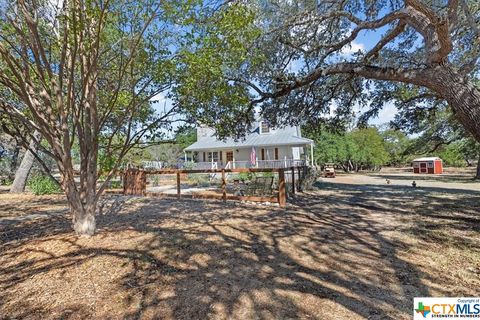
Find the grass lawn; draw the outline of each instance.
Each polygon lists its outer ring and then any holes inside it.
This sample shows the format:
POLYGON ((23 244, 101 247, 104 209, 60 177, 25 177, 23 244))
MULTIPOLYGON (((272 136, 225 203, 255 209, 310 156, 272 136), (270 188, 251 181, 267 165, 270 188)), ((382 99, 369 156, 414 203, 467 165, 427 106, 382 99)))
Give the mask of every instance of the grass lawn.
POLYGON ((98 217, 98 234, 91 238, 76 238, 72 232, 61 196, 45 197, 0 195, 0 318, 53 319, 206 319, 279 319, 292 318, 315 319, 411 319, 413 311, 413 296, 480 296, 480 191, 464 188, 449 189, 447 184, 414 189, 406 185, 373 183, 361 184, 340 178, 317 184, 318 190, 297 197, 286 209, 238 203, 190 200, 168 200, 114 196, 105 199, 102 212, 98 217))

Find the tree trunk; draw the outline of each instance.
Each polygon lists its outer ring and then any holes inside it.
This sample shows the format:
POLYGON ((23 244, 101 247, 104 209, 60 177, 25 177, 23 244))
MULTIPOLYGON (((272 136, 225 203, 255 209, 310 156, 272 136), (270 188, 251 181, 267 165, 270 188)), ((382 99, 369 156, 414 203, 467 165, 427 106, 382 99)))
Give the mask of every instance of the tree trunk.
POLYGON ((379 80, 393 81, 416 85, 428 88, 436 93, 441 97, 446 100, 455 113, 455 116, 468 132, 472 134, 476 141, 480 142, 480 89, 470 80, 456 71, 453 66, 444 65, 423 69, 402 69, 382 68, 374 66, 368 66, 351 63, 339 63, 339 64, 324 68, 319 68, 315 70, 301 80, 297 80, 291 87, 286 87, 274 94, 274 97, 283 95, 290 90, 303 86, 325 75, 352 73, 365 78, 379 80))
POLYGON ((480 91, 472 82, 465 79, 450 69, 446 69, 448 70, 442 74, 437 74, 437 81, 441 81, 443 88, 438 88, 437 92, 445 97, 449 104, 455 112, 455 116, 468 132, 470 132, 477 142, 480 142, 480 91))
POLYGON ((18 161, 18 159, 21 147, 19 143, 16 143, 15 146, 10 163, 10 168, 9 179, 13 180, 14 179, 18 161))
POLYGON ((79 235, 84 236, 90 236, 94 235, 96 229, 95 208, 91 209, 76 209, 72 210, 72 216, 73 228, 75 232, 79 235))
POLYGON ((67 198, 72 216, 72 227, 77 234, 81 236, 92 236, 96 230, 96 225, 95 214, 97 201, 96 201, 95 197, 87 196, 82 195, 77 188, 74 178, 73 171, 68 173, 63 181, 64 190, 67 198))
POLYGON ((26 152, 19 167, 16 172, 14 180, 10 189, 10 193, 20 193, 24 192, 27 180, 32 167, 34 163, 35 157, 31 150, 33 150, 36 152, 38 146, 36 140, 39 140, 40 136, 39 132, 34 132, 34 139, 29 143, 29 148, 26 152))
POLYGON ((59 169, 62 174, 62 187, 67 198, 72 216, 72 227, 78 236, 93 236, 96 230, 96 221, 95 216, 98 199, 96 196, 96 174, 95 170, 91 171, 85 170, 80 173, 80 182, 75 180, 74 172, 71 160, 68 155, 66 161, 62 162, 58 162, 59 169))

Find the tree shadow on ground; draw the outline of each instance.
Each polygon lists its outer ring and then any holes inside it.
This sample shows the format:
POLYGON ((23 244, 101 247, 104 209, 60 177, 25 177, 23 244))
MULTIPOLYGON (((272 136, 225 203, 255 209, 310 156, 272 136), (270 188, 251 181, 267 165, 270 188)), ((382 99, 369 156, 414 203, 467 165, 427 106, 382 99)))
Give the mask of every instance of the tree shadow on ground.
MULTIPOLYGON (((16 317, 37 314, 52 315, 56 318, 109 316, 129 319, 154 318, 196 319, 211 318, 251 318, 268 319, 291 318, 360 318, 381 319, 410 317, 413 296, 429 296, 428 281, 435 280, 398 256, 398 250, 403 250, 409 245, 386 238, 383 233, 393 227, 372 219, 371 212, 379 211, 386 215, 408 214, 402 211, 386 212, 386 205, 375 202, 376 195, 391 198, 389 207, 406 200, 413 195, 396 188, 367 188, 359 191, 357 186, 321 185, 343 196, 318 196, 314 194, 295 197, 287 210, 242 204, 188 200, 144 200, 131 210, 121 201, 105 214, 98 216, 99 233, 87 241, 72 236, 68 216, 0 225, 2 252, 0 267, 0 301, 22 303, 19 309, 0 309, 0 313, 10 312, 16 317), (120 293, 121 301, 107 297, 96 297, 96 304, 113 304, 106 315, 78 300, 75 310, 65 294, 63 303, 54 307, 29 303, 17 294, 33 278, 76 272, 74 268, 101 259, 114 259, 122 273, 110 284, 107 291, 113 297, 120 293), (40 253, 40 258, 19 260, 15 257, 40 253), (59 246, 69 249, 58 252, 59 246)), ((86 290, 84 286, 75 287, 71 282, 65 290, 86 290)), ((47 288, 34 288, 40 295, 47 288)), ((468 221, 458 220, 459 228, 468 221)))
POLYGON ((381 213, 388 212, 398 219, 405 222, 415 222, 403 227, 403 232, 411 234, 427 242, 435 243, 450 242, 455 245, 480 248, 480 244, 476 240, 465 236, 463 232, 480 232, 480 217, 478 213, 480 201, 480 191, 468 189, 453 189, 442 187, 428 187, 414 188, 407 186, 362 184, 364 185, 327 183, 317 182, 316 187, 324 191, 329 191, 337 195, 335 201, 356 207, 366 208, 372 211, 381 213), (448 229, 451 233, 437 233, 448 229))
POLYGON ((398 175, 386 173, 377 173, 369 175, 385 179, 396 180, 424 181, 428 181, 446 183, 479 183, 480 181, 474 178, 474 172, 472 175, 460 174, 441 174, 443 175, 435 174, 416 174, 412 173, 409 175, 404 174, 398 175))

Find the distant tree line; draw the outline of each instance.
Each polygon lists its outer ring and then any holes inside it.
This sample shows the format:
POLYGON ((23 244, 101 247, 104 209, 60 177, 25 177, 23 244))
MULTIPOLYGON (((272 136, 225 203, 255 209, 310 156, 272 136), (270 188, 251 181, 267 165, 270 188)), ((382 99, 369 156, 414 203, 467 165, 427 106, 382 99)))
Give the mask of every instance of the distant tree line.
POLYGON ((364 128, 358 128, 344 132, 332 132, 327 129, 320 130, 316 128, 305 128, 304 135, 316 141, 314 155, 316 164, 322 166, 326 163, 332 163, 347 172, 353 172, 363 170, 375 171, 384 166, 400 167, 409 166, 414 158, 426 156, 440 156, 446 166, 462 167, 478 165, 479 145, 473 139, 466 137, 460 137, 453 141, 446 141, 440 142, 427 134, 410 136, 400 130, 389 127, 381 128, 372 126, 364 128))

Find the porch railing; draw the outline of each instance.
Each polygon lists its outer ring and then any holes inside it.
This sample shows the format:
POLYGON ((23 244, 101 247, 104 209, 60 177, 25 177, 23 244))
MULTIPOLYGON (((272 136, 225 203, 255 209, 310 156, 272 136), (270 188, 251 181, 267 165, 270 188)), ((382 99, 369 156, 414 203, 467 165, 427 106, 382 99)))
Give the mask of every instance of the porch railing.
POLYGON ((252 166, 251 161, 229 161, 225 168, 227 169, 231 169, 256 168, 260 168, 277 169, 284 168, 299 167, 306 166, 306 160, 283 159, 285 160, 258 160, 255 166, 252 166))
POLYGON ((271 168, 275 169, 279 168, 283 168, 298 167, 305 166, 306 164, 305 160, 283 159, 285 160, 258 160, 256 165, 260 168, 271 168))
POLYGON ((256 165, 253 167, 250 161, 228 161, 224 166, 222 162, 197 162, 193 163, 189 162, 182 165, 181 168, 185 168, 199 170, 221 169, 222 167, 225 169, 242 169, 257 168, 274 169, 278 169, 296 167, 302 167, 307 165, 307 162, 305 160, 285 159, 283 160, 258 160, 256 165))
POLYGON ((217 169, 220 167, 219 166, 218 162, 197 162, 193 163, 189 162, 183 164, 182 168, 188 168, 198 170, 208 170, 217 169))

